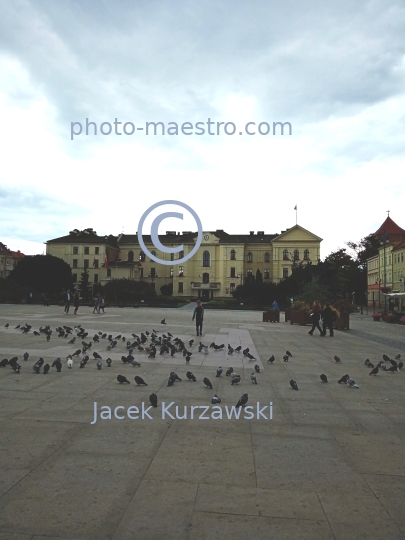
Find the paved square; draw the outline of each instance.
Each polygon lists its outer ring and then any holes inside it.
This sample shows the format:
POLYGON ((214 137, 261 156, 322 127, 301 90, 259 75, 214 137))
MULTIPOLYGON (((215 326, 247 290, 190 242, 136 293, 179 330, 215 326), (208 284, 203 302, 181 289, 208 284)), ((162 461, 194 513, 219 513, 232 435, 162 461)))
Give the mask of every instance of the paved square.
POLYGON ((306 327, 261 322, 261 312, 206 310, 203 338, 196 338, 191 306, 180 309, 108 309, 104 315, 93 315, 91 308, 81 306, 79 315, 64 315, 61 307, 0 305, 0 359, 17 356, 22 368, 18 375, 8 366, 0 369, 0 540, 141 540, 263 539, 353 539, 405 539, 405 471, 404 446, 405 408, 404 373, 371 375, 363 363, 367 357, 376 365, 384 353, 392 358, 399 353, 405 356, 405 327, 373 322, 370 316, 352 315, 350 331, 336 332, 334 338, 310 336, 306 327), (87 329, 87 342, 98 331, 133 339, 131 334, 154 329, 194 342, 189 366, 180 352, 149 359, 144 351, 134 351, 141 368, 122 363, 121 356, 127 354, 124 340, 108 352, 106 338, 94 343, 88 354, 97 351, 104 360, 100 372, 93 357, 82 370, 76 357, 72 370, 67 369, 65 358, 79 348, 81 340, 72 345, 55 333, 56 326, 80 324, 87 329), (227 413, 244 392, 249 394, 248 405, 266 407, 265 419, 227 419, 227 413), (150 413, 153 418, 128 419, 127 408, 149 406, 148 395, 157 390, 160 405, 150 413), (191 419, 191 407, 209 406, 214 393, 221 397, 222 419, 199 419, 202 409, 196 409, 191 419), (51 364, 56 357, 62 358, 63 371, 35 374, 31 366, 41 357, 51 364), (227 345, 248 347, 255 358, 252 362, 241 353, 227 354, 227 345), (224 343, 224 350, 197 353, 200 339, 206 345, 224 343), (224 371, 231 366, 241 377, 241 383, 232 387, 224 371), (49 324, 54 331, 49 342, 32 331, 49 324), (336 382, 345 372, 355 379, 359 390, 336 382), (183 380, 167 388, 168 374, 175 370, 183 380), (260 365, 257 386, 249 378, 255 364, 260 365), (133 378, 138 373, 149 386, 136 387, 133 378), (32 330, 23 336, 17 325, 32 324, 32 330), (118 385, 117 374, 125 375, 132 384, 118 385), (202 381, 205 376, 212 380, 213 390, 206 389, 202 381), (190 369, 198 379, 190 383, 184 374, 190 369), (112 409, 112 420, 102 419, 100 413, 112 409), (289 379, 297 380, 299 392, 290 389, 289 379), (293 354, 288 363, 281 359, 287 349, 293 354), (330 382, 322 385, 319 374, 326 373, 330 382), (218 366, 225 368, 221 378, 214 377, 218 366), (162 418, 163 401, 171 414, 162 418), (343 360, 339 365, 332 360, 335 354, 343 360), (276 359, 273 365, 266 362, 273 353, 276 359), (107 357, 112 359, 111 369, 104 364, 107 357), (97 401, 97 422, 92 424, 97 401), (164 316, 168 324, 159 324, 164 316), (30 353, 25 363, 23 353, 30 353))

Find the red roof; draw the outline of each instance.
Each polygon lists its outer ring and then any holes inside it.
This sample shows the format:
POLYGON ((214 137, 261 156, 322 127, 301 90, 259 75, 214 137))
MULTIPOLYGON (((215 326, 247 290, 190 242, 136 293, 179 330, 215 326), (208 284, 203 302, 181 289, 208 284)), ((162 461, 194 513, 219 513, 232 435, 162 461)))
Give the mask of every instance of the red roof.
POLYGON ((381 235, 385 232, 389 235, 405 235, 405 230, 401 228, 388 216, 384 222, 380 227, 374 234, 377 235, 381 235))

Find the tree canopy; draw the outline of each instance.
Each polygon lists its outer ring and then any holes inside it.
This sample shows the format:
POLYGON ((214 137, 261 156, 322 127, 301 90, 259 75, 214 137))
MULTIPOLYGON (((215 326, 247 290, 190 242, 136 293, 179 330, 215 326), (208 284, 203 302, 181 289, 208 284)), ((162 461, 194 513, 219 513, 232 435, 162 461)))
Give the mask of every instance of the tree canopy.
POLYGON ((68 288, 73 289, 73 279, 70 266, 66 262, 59 258, 51 255, 35 255, 33 256, 25 256, 11 272, 8 279, 12 280, 21 286, 28 287, 34 291, 48 294, 59 293, 68 288))

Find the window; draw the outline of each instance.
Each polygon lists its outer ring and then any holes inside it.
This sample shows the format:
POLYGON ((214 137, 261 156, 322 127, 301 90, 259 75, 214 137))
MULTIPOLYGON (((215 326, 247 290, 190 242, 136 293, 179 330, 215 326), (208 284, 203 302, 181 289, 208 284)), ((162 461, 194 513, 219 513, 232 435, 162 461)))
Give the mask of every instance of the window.
POLYGON ((230 260, 236 260, 236 253, 234 249, 232 249, 230 253, 230 260))
POLYGON ((95 254, 98 255, 99 255, 99 247, 95 247, 95 254))
POLYGON ((170 256, 170 260, 173 261, 174 261, 174 253, 171 253, 170 256))
POLYGON ((87 269, 89 268, 89 259, 84 259, 84 268, 87 269))
POLYGON ((76 255, 78 254, 78 246, 74 246, 73 249, 73 254, 76 255))
POLYGON ((107 277, 111 277, 111 268, 107 268, 107 277))
POLYGON ((178 282, 178 293, 183 293, 183 282, 178 282))
POLYGON ((307 249, 305 250, 304 251, 304 260, 309 260, 310 256, 309 258, 309 250, 307 249))
POLYGON ((295 261, 299 260, 300 256, 299 255, 299 250, 295 249, 297 250, 294 250, 294 259, 295 261))
POLYGON ((94 268, 99 268, 99 260, 95 259, 94 260, 94 268))
POLYGON ((184 268, 183 266, 179 266, 178 268, 179 272, 179 276, 183 276, 184 274, 184 268))
POLYGON ((210 265, 210 253, 208 251, 204 251, 203 256, 203 267, 209 267, 210 265))
POLYGON ((266 252, 264 256, 264 262, 269 263, 270 261, 270 253, 268 252, 266 252))
POLYGON ((401 252, 401 262, 404 262, 404 254, 405 253, 401 252))
POLYGON ((131 249, 128 253, 128 262, 134 262, 134 253, 131 249))
POLYGON ((156 270, 154 267, 150 269, 150 274, 152 278, 155 278, 156 276, 156 270))
POLYGON ((94 274, 94 283, 98 283, 98 274, 94 274))
POLYGON ((184 251, 182 250, 179 252, 178 259, 180 259, 184 258, 184 251))
POLYGON ((156 287, 156 283, 154 282, 153 282, 151 283, 150 284, 153 289, 157 288, 156 287))
POLYGON ((84 247, 84 253, 85 255, 89 255, 89 247, 84 247))
POLYGON ((250 251, 247 255, 247 262, 253 262, 253 255, 250 251))
POLYGON ((269 270, 264 270, 264 279, 270 279, 270 274, 269 270))
POLYGON ((247 276, 252 276, 253 275, 253 271, 252 270, 248 270, 247 272, 247 276))
POLYGON ((230 292, 234 292, 235 290, 235 283, 230 283, 230 292))
POLYGON ((78 261, 77 259, 73 259, 72 263, 72 267, 74 268, 78 268, 78 261))
POLYGON ((230 270, 230 277, 236 277, 236 269, 235 267, 231 267, 230 270))
POLYGON ((139 256, 139 260, 141 261, 145 261, 145 253, 142 251, 141 251, 139 256))
POLYGON ((283 250, 283 260, 289 260, 289 254, 287 249, 283 250))
POLYGON ((156 256, 156 251, 153 250, 151 253, 153 256, 156 256))
POLYGON ((203 273, 202 278, 203 278, 203 282, 204 284, 208 284, 209 282, 209 274, 207 273, 203 273))
POLYGON ((73 273, 72 276, 74 284, 75 283, 77 282, 77 273, 73 273))
POLYGON ((173 268, 170 268, 170 277, 173 277, 173 268))
POLYGON ((139 274, 140 278, 143 278, 144 274, 144 270, 143 268, 139 268, 139 274))
POLYGON ((283 268, 283 278, 287 278, 288 276, 288 268, 283 268))

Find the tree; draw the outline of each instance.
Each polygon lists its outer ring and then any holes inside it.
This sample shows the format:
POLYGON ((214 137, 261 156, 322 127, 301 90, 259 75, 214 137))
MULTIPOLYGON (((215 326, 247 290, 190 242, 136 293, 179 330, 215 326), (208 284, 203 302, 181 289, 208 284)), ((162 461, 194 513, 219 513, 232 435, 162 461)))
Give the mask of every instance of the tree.
POLYGON ((80 293, 82 298, 87 299, 90 297, 91 292, 91 288, 89 284, 89 273, 87 269, 85 269, 81 274, 81 278, 79 286, 81 293, 80 293))
POLYGON ((299 297, 299 299, 311 305, 315 300, 319 301, 323 305, 333 302, 333 297, 328 286, 321 283, 319 277, 314 277, 311 282, 305 284, 299 297))
POLYGON ((34 292, 44 293, 48 294, 59 293, 64 289, 68 288, 73 289, 73 278, 70 266, 60 258, 49 255, 37 255, 33 256, 25 256, 12 271, 7 279, 13 280, 21 286, 30 288, 34 292))
POLYGON ((263 278, 262 274, 259 269, 257 269, 256 274, 256 283, 263 283, 263 278))
POLYGON ((104 287, 106 296, 110 299, 117 301, 128 302, 134 302, 142 300, 150 300, 156 297, 156 291, 150 284, 144 281, 137 281, 126 278, 114 279, 108 282, 104 287))
POLYGON ((172 296, 173 294, 173 282, 166 284, 161 286, 160 289, 162 295, 165 296, 172 296))

